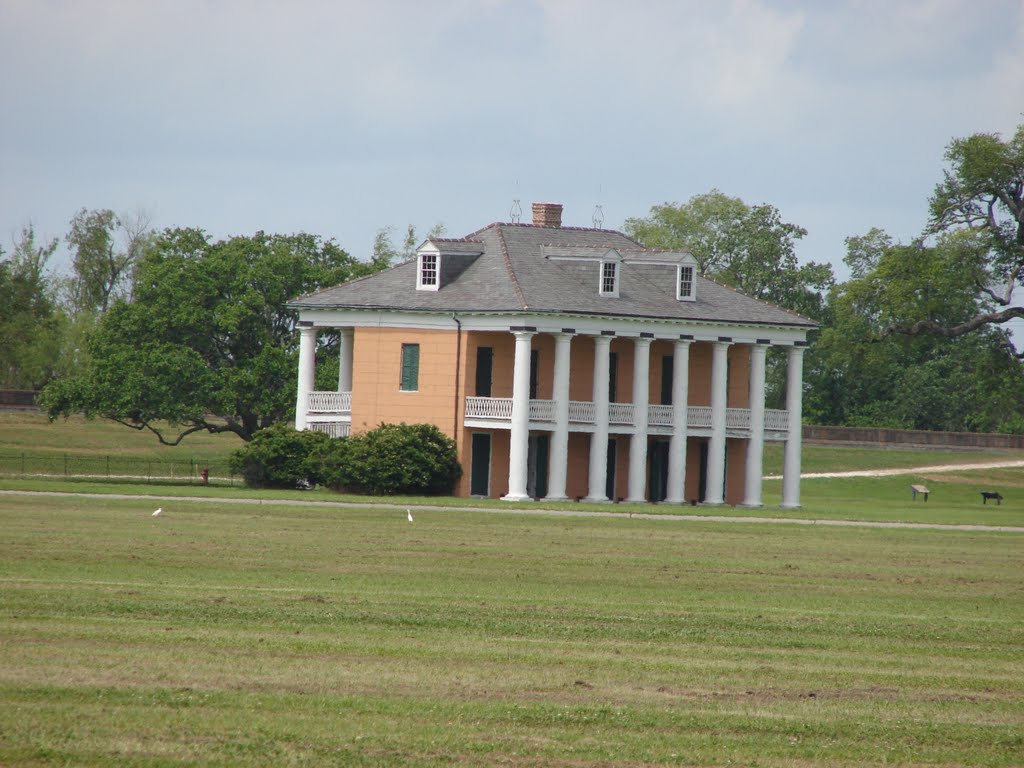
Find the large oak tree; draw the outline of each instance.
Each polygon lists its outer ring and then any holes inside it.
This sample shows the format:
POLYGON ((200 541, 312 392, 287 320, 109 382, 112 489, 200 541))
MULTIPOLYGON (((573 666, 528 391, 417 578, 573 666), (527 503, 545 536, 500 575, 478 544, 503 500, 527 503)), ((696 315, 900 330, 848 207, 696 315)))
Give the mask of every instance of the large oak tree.
POLYGON ((107 418, 139 430, 150 430, 165 444, 176 444, 192 432, 231 432, 248 441, 260 429, 288 418, 294 408, 296 384, 295 314, 283 307, 288 298, 369 273, 374 267, 356 260, 334 243, 305 233, 287 236, 260 234, 213 242, 199 229, 174 229, 157 236, 138 261, 133 301, 117 300, 100 319, 89 340, 88 364, 74 375, 56 381, 46 387, 39 399, 52 418, 78 413, 107 418))

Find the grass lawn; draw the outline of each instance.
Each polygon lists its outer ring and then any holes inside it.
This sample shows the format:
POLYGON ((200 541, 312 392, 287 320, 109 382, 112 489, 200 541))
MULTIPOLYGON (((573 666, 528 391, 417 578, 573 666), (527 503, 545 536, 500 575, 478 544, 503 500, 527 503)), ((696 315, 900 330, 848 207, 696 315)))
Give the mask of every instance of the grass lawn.
POLYGON ((0 764, 100 766, 391 765, 515 766, 664 765, 1020 765, 1024 746, 1024 590, 1020 577, 1024 534, 717 524, 619 518, 561 518, 418 510, 414 524, 396 511, 191 502, 169 505, 165 517, 151 518, 152 504, 134 499, 0 497, 0 764))

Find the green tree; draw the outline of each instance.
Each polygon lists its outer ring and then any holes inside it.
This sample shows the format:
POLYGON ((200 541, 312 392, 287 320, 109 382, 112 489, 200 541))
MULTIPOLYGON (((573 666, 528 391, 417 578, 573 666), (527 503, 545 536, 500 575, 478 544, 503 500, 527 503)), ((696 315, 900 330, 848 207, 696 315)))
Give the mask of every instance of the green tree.
POLYGON ((51 383, 40 397, 51 418, 79 413, 107 418, 133 428, 152 431, 163 444, 176 444, 193 431, 231 432, 248 441, 256 431, 288 418, 294 409, 297 361, 296 314, 283 306, 291 297, 369 273, 371 267, 352 258, 336 244, 305 233, 287 236, 263 234, 211 242, 202 231, 191 229, 165 230, 146 250, 138 266, 134 301, 117 300, 101 318, 89 337, 85 367, 76 374, 51 383))
POLYGON ((807 234, 803 228, 783 221, 778 210, 772 205, 751 206, 740 200, 713 189, 710 193, 695 196, 683 204, 666 204, 654 206, 647 218, 629 218, 625 224, 626 233, 649 248, 687 251, 693 255, 702 274, 718 279, 754 297, 777 304, 816 319, 824 312, 824 297, 834 280, 830 265, 811 262, 802 266, 798 263, 795 252, 796 242, 807 234))
POLYGON ((6 257, 0 248, 0 386, 15 388, 37 388, 52 377, 58 355, 60 333, 63 318, 55 304, 46 267, 58 244, 56 239, 37 244, 34 227, 30 224, 24 228, 10 255, 6 257))
MULTIPOLYGON (((1024 314, 1024 305, 1015 291, 1021 286, 1024 267, 1024 125, 1020 125, 1011 140, 1005 141, 997 134, 980 133, 951 141, 945 153, 946 169, 930 200, 930 221, 926 236, 939 236, 956 245, 958 252, 953 278, 960 280, 961 301, 970 301, 974 308, 966 316, 953 319, 930 316, 927 304, 912 307, 915 311, 893 323, 884 332, 907 334, 934 333, 949 337, 961 336, 986 326, 999 325, 1024 314)), ((904 295, 914 290, 916 275, 906 274, 890 286, 893 292, 904 295)))
POLYGON ((73 252, 73 275, 67 286, 67 302, 75 313, 88 312, 105 312, 117 298, 131 298, 135 278, 135 268, 143 251, 152 240, 149 218, 145 213, 118 215, 108 209, 87 210, 83 208, 72 219, 66 240, 73 252))
POLYGON ((989 431, 1004 429, 1024 412, 1024 369, 1014 353, 1007 332, 992 326, 964 336, 886 334, 886 329, 922 317, 947 327, 961 323, 974 314, 973 272, 977 267, 976 251, 966 250, 957 233, 940 237, 934 245, 900 244, 878 229, 862 237, 847 238, 847 263, 854 277, 831 291, 827 320, 804 365, 808 390, 804 406, 808 419, 816 423, 962 431, 989 431))
MULTIPOLYGON (((400 244, 396 245, 393 239, 393 227, 384 227, 379 229, 375 235, 372 251, 371 264, 378 269, 383 269, 393 264, 407 261, 416 256, 416 249, 420 242, 414 225, 409 224, 406 229, 406 233, 400 244)), ((446 229, 442 223, 437 223, 427 232, 427 238, 436 238, 443 237, 446 229)))

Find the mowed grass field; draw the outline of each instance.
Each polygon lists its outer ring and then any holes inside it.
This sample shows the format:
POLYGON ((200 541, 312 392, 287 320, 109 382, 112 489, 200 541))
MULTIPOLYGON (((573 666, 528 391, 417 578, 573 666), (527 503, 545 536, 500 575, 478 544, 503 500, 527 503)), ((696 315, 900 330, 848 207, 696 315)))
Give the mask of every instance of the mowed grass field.
POLYGON ((274 506, 269 503, 171 502, 157 519, 148 500, 0 495, 0 764, 23 766, 419 766, 854 765, 1019 766, 1024 762, 1024 534, 518 515, 417 509, 411 524, 403 510, 274 506))

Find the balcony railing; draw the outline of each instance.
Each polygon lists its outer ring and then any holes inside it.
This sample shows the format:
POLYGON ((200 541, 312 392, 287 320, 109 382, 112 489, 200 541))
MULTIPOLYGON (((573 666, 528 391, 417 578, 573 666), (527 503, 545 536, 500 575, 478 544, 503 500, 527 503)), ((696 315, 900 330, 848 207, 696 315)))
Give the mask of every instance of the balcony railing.
MULTIPOLYGON (((466 421, 487 422, 501 428, 511 423, 512 398, 467 397, 465 401, 465 417, 466 421)), ((595 422, 595 409, 593 401, 569 401, 569 426, 592 426, 595 422)), ((691 430, 708 430, 712 428, 712 409, 707 406, 689 406, 687 410, 687 427, 691 430)), ((555 420, 555 402, 550 400, 531 400, 529 418, 531 422, 553 424, 555 420)), ((635 405, 631 403, 609 403, 609 424, 615 426, 633 426, 635 405)), ((654 428, 671 428, 673 424, 673 407, 668 405, 648 405, 648 426, 654 428)), ((749 432, 751 428, 750 411, 746 409, 728 408, 726 414, 726 429, 735 432, 749 432)), ((765 432, 786 432, 788 425, 788 411, 765 410, 765 432)))
POLYGON ((307 409, 307 413, 351 414, 351 392, 339 392, 316 391, 309 393, 307 409))

